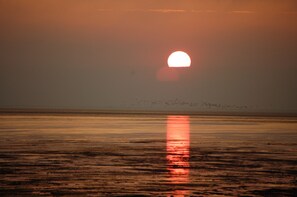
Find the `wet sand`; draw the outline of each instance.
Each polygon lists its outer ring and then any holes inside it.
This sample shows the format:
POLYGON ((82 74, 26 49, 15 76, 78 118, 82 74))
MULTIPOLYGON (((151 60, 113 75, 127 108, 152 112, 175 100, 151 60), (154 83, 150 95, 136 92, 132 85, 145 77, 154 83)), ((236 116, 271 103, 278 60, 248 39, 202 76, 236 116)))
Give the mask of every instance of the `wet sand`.
POLYGON ((0 119, 0 196, 83 196, 87 195, 92 196, 293 196, 297 194, 297 118, 279 118, 216 116, 181 116, 153 115, 59 115, 26 115, 22 114, 6 115, 1 114, 0 119))

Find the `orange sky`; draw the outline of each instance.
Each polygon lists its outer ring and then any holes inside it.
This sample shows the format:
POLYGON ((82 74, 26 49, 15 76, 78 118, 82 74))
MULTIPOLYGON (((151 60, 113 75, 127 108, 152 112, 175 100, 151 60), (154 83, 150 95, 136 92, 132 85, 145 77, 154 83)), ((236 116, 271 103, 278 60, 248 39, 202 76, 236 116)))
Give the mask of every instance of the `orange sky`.
MULTIPOLYGON (((161 105, 155 106, 136 104, 136 100, 168 100, 177 98, 183 101, 201 103, 206 102, 240 106, 248 106, 250 110, 263 111, 297 111, 296 79, 297 67, 296 53, 297 47, 297 1, 279 0, 270 1, 200 0, 157 0, 78 0, 74 1, 70 0, 1 0, 0 5, 0 21, 1 83, 2 97, 0 101, 1 107, 15 107, 13 106, 56 108, 134 108, 168 109, 161 105), (189 71, 184 70, 174 71, 178 81, 168 83, 158 79, 158 73, 166 71, 166 59, 173 50, 185 50, 191 55, 192 67, 189 71), (18 80, 12 80, 16 75, 18 80), (117 98, 122 98, 120 102, 117 98)), ((195 109, 188 106, 186 110, 201 110, 198 103, 195 109)), ((183 109, 183 105, 176 105, 172 109, 183 109)))

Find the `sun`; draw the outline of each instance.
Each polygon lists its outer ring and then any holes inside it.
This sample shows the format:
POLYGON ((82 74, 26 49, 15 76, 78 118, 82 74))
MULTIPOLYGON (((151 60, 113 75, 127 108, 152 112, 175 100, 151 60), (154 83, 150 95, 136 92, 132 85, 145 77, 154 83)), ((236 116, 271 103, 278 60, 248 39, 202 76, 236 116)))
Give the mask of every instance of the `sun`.
POLYGON ((168 58, 168 61, 167 62, 169 67, 190 67, 191 63, 191 61, 190 56, 186 53, 182 51, 177 51, 173 52, 168 58))

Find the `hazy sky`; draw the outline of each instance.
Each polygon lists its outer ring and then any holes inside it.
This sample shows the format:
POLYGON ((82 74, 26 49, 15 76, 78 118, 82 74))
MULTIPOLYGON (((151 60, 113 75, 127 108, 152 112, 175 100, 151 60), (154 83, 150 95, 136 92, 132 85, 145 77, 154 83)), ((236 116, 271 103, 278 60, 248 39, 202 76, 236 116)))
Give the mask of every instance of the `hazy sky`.
POLYGON ((0 0, 0 108, 106 109, 177 110, 206 111, 208 110, 223 111, 297 112, 297 1, 277 0, 148 0, 0 0), (189 68, 167 68, 167 61, 168 54, 177 50, 184 50, 191 56, 193 65, 189 68))

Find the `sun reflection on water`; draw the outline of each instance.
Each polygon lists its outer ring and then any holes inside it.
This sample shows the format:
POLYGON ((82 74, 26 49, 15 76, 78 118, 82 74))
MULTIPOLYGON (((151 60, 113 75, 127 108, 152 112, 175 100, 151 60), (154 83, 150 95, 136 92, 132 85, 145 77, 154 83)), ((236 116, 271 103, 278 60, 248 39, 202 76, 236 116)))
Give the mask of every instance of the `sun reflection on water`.
MULTIPOLYGON (((170 174, 169 178, 171 183, 176 185, 179 184, 187 184, 189 181, 189 171, 190 167, 189 162, 190 150, 189 152, 190 144, 190 131, 189 116, 167 116, 167 141, 166 145, 167 153, 167 168, 170 174)), ((175 190, 174 196, 184 196, 188 191, 182 190, 175 190)))

